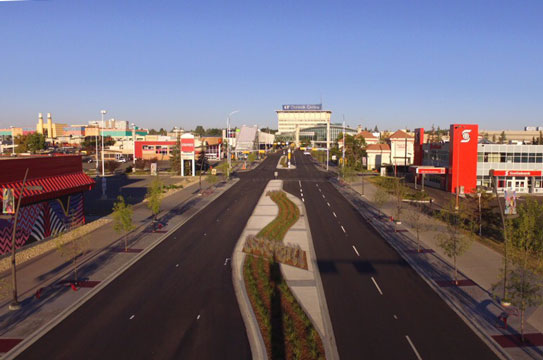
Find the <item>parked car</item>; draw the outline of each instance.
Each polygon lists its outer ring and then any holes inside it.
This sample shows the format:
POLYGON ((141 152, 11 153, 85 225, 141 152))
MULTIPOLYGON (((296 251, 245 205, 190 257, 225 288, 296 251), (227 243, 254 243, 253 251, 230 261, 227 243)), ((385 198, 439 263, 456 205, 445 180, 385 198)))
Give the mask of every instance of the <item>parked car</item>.
POLYGON ((126 163, 127 162, 126 158, 120 158, 116 160, 121 163, 126 163))

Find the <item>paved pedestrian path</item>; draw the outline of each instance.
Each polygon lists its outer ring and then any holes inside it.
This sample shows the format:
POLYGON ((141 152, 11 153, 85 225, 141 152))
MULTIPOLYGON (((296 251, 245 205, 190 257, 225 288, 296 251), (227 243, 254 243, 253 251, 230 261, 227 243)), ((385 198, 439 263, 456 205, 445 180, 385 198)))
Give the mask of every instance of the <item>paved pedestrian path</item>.
MULTIPOLYGON (((417 252, 416 232, 413 227, 414 218, 407 213, 418 213, 415 207, 404 203, 400 226, 390 220, 396 213, 396 200, 390 197, 380 209, 376 208, 373 201, 377 187, 366 180, 363 188, 360 181, 347 185, 337 182, 334 178, 333 183, 366 219, 410 264, 460 317, 496 351, 505 358, 524 359, 543 358, 543 346, 529 346, 519 347, 513 342, 520 330, 520 317, 514 309, 505 309, 495 300, 491 289, 498 281, 503 262, 502 255, 480 243, 474 241, 466 254, 458 258, 460 286, 450 286, 453 273, 452 260, 448 258, 438 244, 438 234, 445 232, 445 224, 422 213, 417 214, 429 230, 420 233, 420 238, 423 249, 422 253, 417 252), (500 317, 505 313, 509 315, 506 327, 500 317)), ((534 344, 543 345, 543 336, 540 332, 543 328, 543 315, 540 308, 532 308, 527 311, 527 322, 525 331, 534 344)))
MULTIPOLYGON (((238 181, 234 180, 227 183, 220 183, 212 187, 203 181, 201 191, 198 184, 192 185, 163 198, 158 218, 163 227, 154 233, 151 213, 144 204, 135 206, 133 219, 136 229, 127 236, 129 251, 125 253, 123 236, 114 231, 112 223, 107 224, 87 235, 89 245, 85 254, 78 259, 78 279, 82 280, 72 288, 74 264, 68 259, 62 257, 58 251, 51 251, 18 267, 17 273, 19 296, 21 310, 11 311, 7 307, 12 299, 4 297, 0 305, 0 353, 5 353, 22 340, 32 337, 36 330, 43 330, 47 325, 67 315, 66 309, 74 310, 74 304, 81 303, 106 283, 110 281, 158 244, 197 213, 238 181)), ((0 280, 10 280, 10 271, 2 273, 0 280)))
MULTIPOLYGON (((322 339, 327 359, 339 359, 331 323, 318 269, 309 226, 304 205, 298 198, 287 193, 287 197, 297 205, 300 211, 300 218, 287 232, 283 241, 287 244, 298 245, 308 255, 308 271, 288 265, 280 264, 282 274, 292 292, 304 310, 311 320, 322 339)), ((249 301, 243 279, 243 262, 246 254, 241 251, 247 235, 255 235, 278 215, 278 207, 270 197, 266 195, 268 191, 282 190, 283 180, 271 180, 266 187, 253 212, 235 248, 233 258, 233 279, 242 315, 246 325, 253 355, 257 359, 266 359, 266 353, 265 346, 252 308, 249 301)))

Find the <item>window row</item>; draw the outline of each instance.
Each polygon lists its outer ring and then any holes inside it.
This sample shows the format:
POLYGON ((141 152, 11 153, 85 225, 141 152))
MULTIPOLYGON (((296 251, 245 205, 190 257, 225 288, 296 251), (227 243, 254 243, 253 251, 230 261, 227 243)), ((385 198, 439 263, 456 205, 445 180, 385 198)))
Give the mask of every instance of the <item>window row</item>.
POLYGON ((478 152, 478 162, 491 163, 543 163, 543 153, 506 153, 502 152, 498 153, 488 153, 478 152))

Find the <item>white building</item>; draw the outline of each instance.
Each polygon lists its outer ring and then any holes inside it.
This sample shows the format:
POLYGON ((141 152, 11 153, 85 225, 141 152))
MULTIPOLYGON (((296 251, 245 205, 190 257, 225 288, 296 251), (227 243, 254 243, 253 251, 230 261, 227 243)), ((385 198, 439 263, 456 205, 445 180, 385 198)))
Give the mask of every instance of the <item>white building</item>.
POLYGON ((414 156, 414 137, 401 130, 398 130, 390 136, 389 140, 391 153, 391 164, 398 166, 407 166, 413 164, 414 156))
POLYGON ((372 170, 380 168, 382 166, 391 164, 391 150, 389 144, 371 144, 366 147, 367 159, 367 169, 372 170))
POLYGON ((332 111, 326 110, 322 110, 322 104, 318 104, 316 105, 283 105, 281 110, 276 110, 278 118, 278 134, 289 133, 295 132, 298 129, 303 129, 321 125, 325 123, 329 125, 332 111))

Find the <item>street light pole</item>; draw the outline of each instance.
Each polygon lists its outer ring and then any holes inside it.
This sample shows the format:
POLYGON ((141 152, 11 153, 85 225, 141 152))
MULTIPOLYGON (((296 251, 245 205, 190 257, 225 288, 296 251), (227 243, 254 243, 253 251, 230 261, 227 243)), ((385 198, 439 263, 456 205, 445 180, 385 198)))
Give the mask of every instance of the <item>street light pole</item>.
POLYGON ((201 162, 199 178, 199 189, 201 192, 202 185, 201 187, 202 174, 203 170, 203 166, 206 154, 205 154, 207 147, 207 143, 204 139, 201 144, 201 149, 200 156, 202 157, 201 162))
POLYGON ((136 156, 135 151, 136 153, 136 143, 135 145, 136 137, 136 131, 135 124, 133 123, 130 125, 132 126, 133 138, 133 173, 135 170, 136 156))
POLYGON ((235 110, 230 113, 229 114, 227 118, 227 131, 226 135, 227 143, 227 161, 228 165, 227 174, 227 178, 231 177, 230 176, 231 165, 231 161, 230 146, 231 146, 230 141, 230 117, 234 114, 239 112, 239 110, 235 110))
POLYGON ((25 174, 20 192, 17 206, 14 217, 14 221, 12 233, 12 254, 11 258, 12 270, 12 293, 13 297, 12 302, 9 306, 9 310, 16 310, 20 309, 20 305, 17 298, 17 292, 16 269, 16 231, 18 216, 20 209, 21 201, 24 194, 27 176, 29 171, 27 167, 25 174))
POLYGON ((12 135, 12 154, 15 154, 15 144, 14 127, 12 126, 10 126, 12 135))
POLYGON ((105 110, 101 110, 101 134, 102 146, 101 150, 102 180, 102 199, 106 199, 107 198, 106 193, 106 186, 107 188, 105 174, 104 153, 104 138, 103 134, 104 120, 104 115, 108 112, 105 110))

